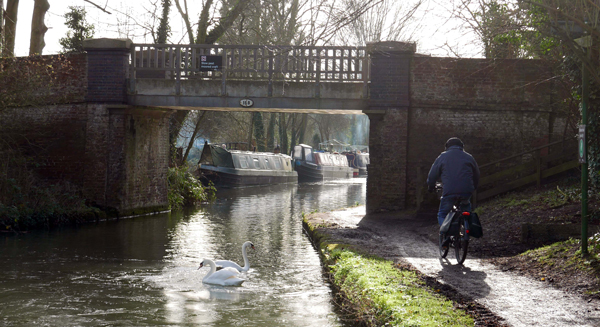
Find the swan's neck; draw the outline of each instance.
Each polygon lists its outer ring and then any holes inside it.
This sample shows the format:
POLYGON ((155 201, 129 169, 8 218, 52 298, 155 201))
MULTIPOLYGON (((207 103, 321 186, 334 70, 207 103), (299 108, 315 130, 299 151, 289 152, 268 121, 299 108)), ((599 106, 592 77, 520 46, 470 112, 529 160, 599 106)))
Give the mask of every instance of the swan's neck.
POLYGON ((207 263, 210 267, 210 271, 207 273, 203 279, 203 281, 207 279, 210 276, 216 271, 216 264, 215 266, 214 262, 207 262, 207 263))
POLYGON ((247 246, 243 246, 242 248, 242 252, 244 261, 244 266, 241 268, 244 270, 248 270, 249 268, 249 259, 248 259, 246 250, 247 246))

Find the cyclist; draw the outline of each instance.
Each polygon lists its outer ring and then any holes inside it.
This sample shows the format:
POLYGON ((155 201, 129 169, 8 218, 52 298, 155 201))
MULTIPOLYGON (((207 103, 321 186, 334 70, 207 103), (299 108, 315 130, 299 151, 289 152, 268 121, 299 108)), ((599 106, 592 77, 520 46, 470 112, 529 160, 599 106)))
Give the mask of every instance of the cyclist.
MULTIPOLYGON (((445 145, 445 151, 440 154, 433 164, 428 175, 427 182, 429 192, 434 191, 436 181, 441 179, 443 186, 443 191, 439 206, 438 217, 438 222, 440 226, 458 197, 462 197, 468 200, 462 206, 461 210, 466 211, 471 211, 471 205, 469 201, 472 194, 476 189, 478 185, 480 175, 479 168, 473 156, 463 150, 464 146, 463 142, 457 137, 453 137, 448 139, 445 145)), ((467 234, 465 240, 469 239, 467 234)))

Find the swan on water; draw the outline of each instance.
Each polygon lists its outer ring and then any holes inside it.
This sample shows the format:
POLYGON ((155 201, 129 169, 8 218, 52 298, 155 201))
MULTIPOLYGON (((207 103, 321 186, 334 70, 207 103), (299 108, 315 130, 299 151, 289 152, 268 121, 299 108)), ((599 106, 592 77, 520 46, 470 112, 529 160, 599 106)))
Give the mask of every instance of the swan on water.
POLYGON ((215 262, 209 259, 203 259, 198 269, 202 268, 204 266, 209 266, 210 270, 207 274, 202 280, 203 283, 210 284, 225 286, 240 286, 245 280, 237 277, 239 273, 231 269, 225 269, 216 271, 216 267, 215 262))
POLYGON ((229 267, 234 268, 238 271, 241 272, 245 272, 249 270, 250 266, 246 251, 246 247, 250 247, 254 250, 256 249, 255 248, 252 242, 248 241, 246 241, 242 246, 242 253, 244 262, 244 266, 242 267, 236 263, 232 261, 228 260, 219 260, 215 261, 215 265, 222 267, 223 269, 229 267))

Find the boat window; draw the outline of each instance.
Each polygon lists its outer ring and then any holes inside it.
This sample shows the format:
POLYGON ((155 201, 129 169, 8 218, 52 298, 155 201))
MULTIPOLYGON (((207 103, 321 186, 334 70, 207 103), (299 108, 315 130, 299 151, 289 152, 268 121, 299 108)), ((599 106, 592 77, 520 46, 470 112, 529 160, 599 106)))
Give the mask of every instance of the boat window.
POLYGON ((326 153, 317 153, 314 155, 318 156, 319 160, 319 163, 324 166, 330 166, 331 164, 330 159, 326 153))
POLYGON ((240 168, 245 169, 249 168, 248 167, 248 163, 247 160, 245 156, 239 156, 240 168))
POLYGON ((254 166, 255 167, 253 168, 260 169, 260 163, 258 158, 253 158, 254 166))
POLYGON ((340 165, 343 166, 349 166, 348 160, 347 160, 346 156, 342 155, 340 155, 340 165))
POLYGON ((304 148, 304 153, 305 161, 308 162, 314 162, 313 153, 311 148, 304 148))
POLYGON ((301 160, 302 158, 302 147, 300 146, 295 146, 293 152, 293 158, 296 159, 301 160))
POLYGON ((273 169, 271 163, 268 158, 264 158, 265 168, 268 169, 273 169))
POLYGON ((283 169, 282 168, 281 162, 281 158, 275 158, 274 160, 275 168, 279 170, 283 169))
POLYGON ((333 165, 336 166, 340 166, 341 164, 340 165, 340 160, 339 155, 337 155, 333 154, 332 157, 333 161, 333 165))

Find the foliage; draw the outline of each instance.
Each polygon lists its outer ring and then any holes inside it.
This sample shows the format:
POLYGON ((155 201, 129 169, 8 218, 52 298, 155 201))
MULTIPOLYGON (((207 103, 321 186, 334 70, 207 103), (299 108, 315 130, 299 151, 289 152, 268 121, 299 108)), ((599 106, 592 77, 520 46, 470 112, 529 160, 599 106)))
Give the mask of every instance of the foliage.
POLYGON ((76 69, 68 56, 62 55, 55 56, 34 56, 15 58, 5 58, 0 60, 0 108, 24 106, 32 106, 46 104, 64 103, 69 101, 71 96, 70 88, 75 86, 80 80, 76 69))
POLYGON ((169 205, 172 210, 182 209, 184 206, 195 205, 201 202, 206 202, 214 200, 216 191, 215 187, 211 184, 205 187, 192 175, 187 166, 169 168, 168 173, 168 195, 169 205))
POLYGON ((162 14, 160 18, 159 25, 156 32, 156 38, 155 42, 159 44, 165 44, 171 33, 171 29, 169 23, 169 13, 171 6, 171 0, 161 0, 162 8, 162 14))
POLYGON ((67 32, 66 37, 60 39, 59 43, 63 48, 63 53, 79 52, 83 52, 83 40, 93 37, 94 33, 94 26, 86 22, 86 11, 83 7, 75 6, 69 6, 69 11, 64 16, 66 21, 65 24, 69 29, 67 32))
POLYGON ((390 261, 375 257, 363 255, 354 251, 331 245, 329 248, 327 262, 335 283, 359 315, 357 317, 368 325, 379 326, 469 326, 474 324, 474 320, 463 311, 455 309, 452 302, 437 294, 435 290, 427 287, 414 271, 396 269, 390 261))

